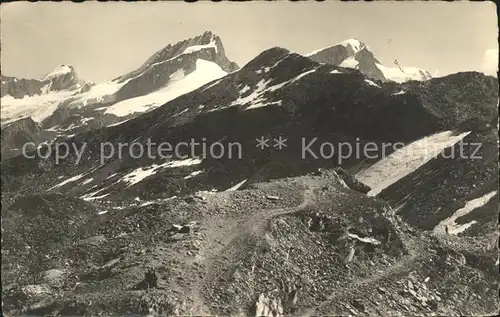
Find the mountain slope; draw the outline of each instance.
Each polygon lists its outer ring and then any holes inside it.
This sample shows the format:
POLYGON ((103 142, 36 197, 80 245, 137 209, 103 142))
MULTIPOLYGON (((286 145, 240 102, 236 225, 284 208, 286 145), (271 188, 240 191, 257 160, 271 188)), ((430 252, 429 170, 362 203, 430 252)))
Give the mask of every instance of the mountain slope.
MULTIPOLYGON (((244 67, 122 124, 81 132, 65 141, 73 150, 63 159, 15 157, 1 162, 3 234, 10 237, 5 241, 2 277, 5 310, 11 315, 253 315, 257 316, 316 315, 491 315, 497 311, 497 252, 490 220, 496 210, 494 188, 498 139, 493 133, 492 122, 498 121, 498 80, 474 72, 460 73, 419 83, 373 82, 358 70, 319 63, 279 47, 261 53, 244 67), (409 146, 425 137, 434 145, 457 152, 459 140, 484 143, 483 160, 433 157, 423 161, 421 153, 409 151, 397 167, 405 166, 402 175, 378 180, 368 176, 359 183, 352 177, 378 171, 383 153, 362 152, 357 155, 324 151, 347 142, 351 147, 401 142, 409 146), (185 145, 172 157, 161 156, 159 143, 179 144, 192 141, 222 144, 228 152, 221 156, 211 155, 200 146, 192 150, 185 145), (151 157, 128 152, 110 154, 109 147, 153 143, 151 157), (442 232, 443 223, 455 226, 476 221, 460 234, 442 232), (261 137, 270 137, 270 146, 261 150, 255 143, 261 137), (287 147, 280 150, 273 141, 280 136, 287 139, 287 147), (316 140, 304 157, 303 140, 316 140), (241 157, 233 145, 241 143, 241 157)), ((386 167, 380 177, 390 176, 386 167)), ((386 154, 397 153, 393 147, 386 154)))
MULTIPOLYGON (((173 195, 179 192, 228 188, 246 178, 269 162, 278 159, 282 167, 272 173, 293 175, 324 166, 331 166, 339 161, 338 155, 321 160, 309 154, 302 160, 302 140, 318 139, 310 149, 317 154, 322 142, 340 143, 344 141, 353 142, 358 139, 361 144, 368 142, 409 142, 440 131, 452 130, 468 120, 468 116, 444 116, 436 110, 447 111, 459 100, 464 114, 475 118, 477 107, 471 100, 479 100, 485 110, 480 112, 483 121, 488 122, 497 116, 494 79, 472 73, 462 73, 450 76, 456 79, 440 78, 429 81, 428 91, 433 91, 433 86, 446 89, 444 85, 470 84, 466 78, 477 76, 475 87, 489 87, 471 97, 464 89, 454 89, 455 94, 442 103, 440 94, 427 94, 392 83, 375 87, 358 71, 320 64, 282 49, 276 48, 264 52, 240 70, 180 97, 155 110, 119 125, 78 135, 67 141, 79 149, 85 144, 86 148, 80 160, 82 166, 74 166, 75 152, 53 169, 57 174, 71 172, 68 176, 85 175, 94 180, 81 187, 67 183, 72 192, 81 195, 99 191, 100 195, 108 194, 119 199, 140 193, 148 199, 158 198, 158 194, 173 195), (120 159, 111 156, 104 166, 99 166, 100 143, 107 142, 113 144, 138 142, 144 145, 148 140, 157 144, 166 141, 171 143, 188 142, 193 138, 199 142, 203 137, 208 144, 215 141, 240 142, 244 150, 243 160, 225 158, 217 159, 206 158, 195 168, 191 165, 165 169, 167 162, 158 157, 157 149, 152 149, 157 158, 134 159, 127 151, 120 159), (281 134, 289 137, 287 155, 271 149, 260 151, 255 148, 255 139, 266 135, 275 136, 281 134), (139 182, 127 187, 126 175, 146 170, 150 172, 139 182), (147 184, 157 184, 166 175, 170 181, 156 187, 147 184), (191 178, 183 178, 196 170, 206 171, 191 178), (221 174, 220 165, 227 169, 234 169, 233 173, 221 174), (399 93, 404 89, 409 89, 404 94, 399 93)), ((11 169, 6 175, 27 175, 40 173, 37 161, 17 158, 2 165, 4 169, 11 169)), ((57 184, 53 175, 48 183, 44 177, 26 184, 46 183, 38 188, 49 188, 57 184)), ((343 163, 356 164, 365 158, 350 158, 343 163)), ((46 163, 51 165, 55 162, 51 158, 46 163)))
POLYGON ((398 67, 388 67, 383 65, 368 48, 365 44, 356 39, 349 39, 338 44, 309 53, 306 56, 317 62, 325 63, 338 66, 353 68, 359 70, 369 77, 377 80, 386 81, 394 81, 399 83, 411 80, 425 81, 433 77, 428 72, 419 68, 409 67, 401 67, 395 62, 398 67))

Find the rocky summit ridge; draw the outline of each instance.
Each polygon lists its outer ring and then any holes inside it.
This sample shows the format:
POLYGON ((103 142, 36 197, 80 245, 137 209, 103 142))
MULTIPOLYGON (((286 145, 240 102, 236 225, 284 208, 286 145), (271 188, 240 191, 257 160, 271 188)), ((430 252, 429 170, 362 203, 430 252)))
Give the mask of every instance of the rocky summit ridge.
POLYGON ((356 38, 346 40, 334 45, 321 49, 317 50, 306 55, 310 58, 318 62, 357 69, 364 73, 367 76, 376 80, 402 82, 413 80, 424 81, 433 78, 428 71, 413 67, 401 67, 396 60, 394 62, 395 66, 389 67, 382 64, 370 50, 368 46, 356 38))

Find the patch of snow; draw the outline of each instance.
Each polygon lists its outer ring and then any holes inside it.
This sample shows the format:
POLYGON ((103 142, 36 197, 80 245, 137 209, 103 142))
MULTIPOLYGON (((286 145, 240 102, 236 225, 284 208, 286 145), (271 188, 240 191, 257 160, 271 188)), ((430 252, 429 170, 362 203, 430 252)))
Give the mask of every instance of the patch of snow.
POLYGON ((241 96, 230 104, 229 103, 229 108, 230 106, 239 105, 244 105, 253 102, 258 102, 256 101, 262 100, 261 95, 264 91, 267 86, 267 82, 263 79, 257 83, 257 86, 255 90, 249 95, 245 97, 241 97, 241 96))
POLYGON ((83 200, 90 201, 96 200, 104 198, 109 195, 109 194, 110 193, 99 196, 90 197, 82 198, 83 200))
POLYGON ((247 85, 246 85, 239 91, 240 95, 243 94, 249 90, 250 90, 250 87, 247 85))
POLYGON ((180 68, 169 76, 169 80, 171 81, 180 80, 185 77, 185 73, 183 68, 180 68))
POLYGON ((121 181, 127 182, 127 187, 132 186, 140 182, 146 178, 155 174, 161 169, 166 168, 175 168, 185 166, 199 165, 203 160, 191 158, 190 159, 170 161, 162 164, 153 164, 149 166, 145 167, 141 167, 136 169, 122 177, 121 181))
POLYGON ((334 74, 341 74, 343 73, 337 70, 334 70, 329 73, 334 74))
POLYGON ((198 170, 196 171, 195 171, 184 177, 184 179, 189 179, 194 177, 204 172, 202 171, 204 170, 198 170))
POLYGON ((144 179, 152 175, 156 174, 157 170, 154 168, 158 167, 154 165, 153 166, 147 167, 142 167, 135 170, 125 175, 122 179, 122 181, 126 182, 128 187, 132 186, 138 183, 144 179))
POLYGON ((127 116, 133 113, 138 113, 147 111, 158 107, 178 97, 194 90, 218 78, 225 76, 227 73, 225 72, 215 63, 200 59, 196 60, 196 70, 179 80, 170 81, 166 86, 149 94, 125 100, 117 103, 108 108, 105 113, 113 114, 119 117, 127 116))
POLYGON ((404 90, 401 90, 401 91, 391 94, 393 95, 402 95, 406 93, 404 90))
POLYGON ((173 168, 181 167, 183 166, 187 166, 198 165, 202 163, 202 160, 200 159, 190 158, 188 159, 171 161, 160 165, 160 167, 173 168))
POLYGON ((52 115, 62 101, 70 97, 72 93, 70 91, 62 90, 63 91, 52 92, 45 94, 29 96, 25 96, 21 99, 17 99, 7 94, 0 99, 1 107, 1 116, 5 123, 11 122, 23 118, 31 116, 34 121, 40 122, 52 115))
POLYGON ((445 149, 452 146, 461 140, 470 133, 470 131, 454 136, 452 131, 444 131, 423 138, 413 142, 399 149, 388 156, 380 160, 365 170, 358 173, 355 177, 360 181, 371 187, 371 191, 366 195, 371 196, 375 196, 383 190, 409 174, 438 155, 445 149))
POLYGON ((281 105, 282 103, 282 101, 281 100, 277 101, 264 103, 260 102, 255 103, 250 106, 244 109, 247 110, 254 109, 268 106, 275 105, 281 105))
POLYGON ((217 190, 216 189, 212 189, 209 191, 197 191, 195 194, 195 196, 200 196, 204 197, 204 195, 212 195, 217 193, 217 190))
POLYGON ((85 185, 93 181, 93 178, 88 178, 90 179, 87 179, 81 183, 81 185, 85 185))
POLYGON ((106 103, 115 101, 115 95, 126 83, 135 78, 131 78, 121 83, 116 82, 118 81, 112 81, 98 84, 91 87, 89 91, 80 94, 73 97, 69 104, 70 106, 79 108, 98 103, 106 103))
POLYGON ((455 221, 459 218, 466 215, 472 211, 487 204, 497 193, 497 191, 492 191, 478 198, 468 201, 463 208, 461 208, 455 212, 452 216, 442 221, 434 228, 433 232, 438 233, 446 233, 446 228, 448 228, 448 234, 456 235, 466 230, 478 221, 474 220, 465 224, 457 224, 455 221))
POLYGON ((59 129, 63 131, 68 130, 74 129, 82 126, 88 122, 92 122, 90 121, 94 120, 94 117, 87 117, 89 118, 84 118, 80 119, 80 120, 77 125, 73 123, 66 129, 59 129))
POLYGON ((105 178, 108 179, 113 177, 118 174, 116 173, 114 173, 105 178))
POLYGON ((360 40, 354 39, 348 39, 346 40, 341 42, 337 45, 341 45, 347 48, 348 47, 350 47, 353 51, 354 54, 358 53, 363 47, 364 49, 364 44, 359 41, 360 40))
POLYGON ((250 104, 245 110, 253 109, 273 105, 282 105, 282 100, 274 101, 270 101, 264 98, 264 94, 268 92, 272 92, 280 89, 287 85, 294 83, 298 81, 302 78, 316 71, 316 69, 312 69, 303 72, 291 79, 281 83, 268 87, 270 80, 261 79, 257 84, 257 86, 252 93, 245 97, 240 96, 235 100, 228 105, 227 106, 213 109, 210 111, 218 111, 227 108, 240 105, 245 105, 250 104))
POLYGON ((154 201, 147 201, 147 202, 140 204, 139 207, 142 207, 154 204, 156 202, 154 201))
POLYGON ((105 210, 98 213, 100 215, 108 213, 109 210, 105 210))
POLYGON ((208 89, 213 87, 220 83, 223 79, 220 79, 213 82, 213 83, 203 89, 203 91, 209 90, 208 89))
POLYGON ((225 192, 235 191, 239 189, 247 180, 248 179, 245 179, 243 180, 230 188, 224 191, 227 191, 225 192))
POLYGON ((266 93, 268 91, 272 92, 280 89, 287 85, 294 83, 298 81, 302 78, 316 71, 316 69, 312 69, 301 73, 293 78, 287 81, 283 82, 279 84, 274 85, 265 89, 266 93))
POLYGON ((112 127, 120 125, 130 120, 131 119, 125 119, 127 120, 120 121, 120 122, 109 125, 108 126, 108 127, 112 127))
POLYGON ((52 190, 52 189, 61 187, 71 182, 77 181, 78 180, 85 176, 85 174, 81 174, 74 176, 64 181, 59 183, 48 189, 48 190, 52 190))
POLYGON ((287 55, 281 59, 276 62, 272 65, 264 68, 264 73, 270 72, 269 71, 273 68, 274 68, 278 65, 283 61, 289 57, 290 56, 289 54, 287 55))
POLYGON ((187 48, 181 53, 184 54, 188 54, 199 51, 199 50, 212 48, 215 49, 216 54, 218 51, 217 46, 213 38, 212 38, 210 43, 209 44, 201 45, 194 45, 187 48))
POLYGON ((86 194, 80 197, 82 199, 86 201, 91 201, 103 198, 109 195, 109 194, 110 193, 99 196, 94 196, 97 194, 107 189, 106 187, 101 189, 100 189, 96 191, 86 194))
POLYGON ((374 86, 380 88, 381 88, 379 85, 372 81, 367 79, 365 79, 365 82, 372 86, 374 86))
MULTIPOLYGON (((142 207, 154 204, 158 204, 175 199, 178 196, 172 196, 168 198, 154 200, 150 201, 146 201, 139 205, 138 206, 138 207, 142 207)), ((132 206, 134 206, 133 204, 132 206)), ((125 208, 124 206, 123 208, 125 208)))
POLYGON ((350 237, 358 240, 365 243, 369 243, 374 245, 378 245, 382 243, 381 242, 373 238, 369 237, 361 237, 355 234, 350 233, 346 234, 350 237))
POLYGON ((309 70, 302 73, 297 76, 290 81, 290 83, 293 83, 299 80, 307 75, 308 75, 316 71, 316 69, 311 69, 313 70, 309 70))
POLYGON ((188 110, 189 112, 189 108, 187 108, 183 110, 178 113, 175 114, 171 117, 176 117, 182 114, 187 112, 188 110))
POLYGON ((355 56, 353 56, 346 58, 340 65, 340 67, 350 68, 357 69, 357 67, 359 63, 358 62, 354 57, 355 56))

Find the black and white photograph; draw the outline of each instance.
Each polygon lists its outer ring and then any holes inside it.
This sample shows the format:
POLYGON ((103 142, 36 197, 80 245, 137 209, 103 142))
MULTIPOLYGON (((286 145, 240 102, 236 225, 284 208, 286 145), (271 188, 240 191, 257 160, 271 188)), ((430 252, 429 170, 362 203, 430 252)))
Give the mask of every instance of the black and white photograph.
POLYGON ((14 2, 1 4, 1 244, 2 316, 231 316, 272 317, 301 316, 491 316, 499 314, 499 45, 497 7, 493 2, 395 1, 154 1, 14 2))

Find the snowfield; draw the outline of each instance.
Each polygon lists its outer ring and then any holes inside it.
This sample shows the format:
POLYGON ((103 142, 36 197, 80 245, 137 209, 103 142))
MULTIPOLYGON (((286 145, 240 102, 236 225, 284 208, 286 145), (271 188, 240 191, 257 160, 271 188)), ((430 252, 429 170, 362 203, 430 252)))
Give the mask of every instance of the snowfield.
POLYGON ((136 113, 148 111, 164 104, 167 102, 196 89, 212 81, 227 75, 217 64, 199 58, 196 62, 196 70, 187 75, 176 74, 166 86, 156 91, 149 94, 125 100, 117 103, 108 108, 105 112, 121 117, 136 113))
POLYGON ((432 230, 436 233, 445 233, 448 228, 448 234, 456 235, 466 230, 477 222, 474 220, 468 223, 462 224, 457 224, 455 221, 459 218, 466 215, 472 211, 487 204, 492 198, 496 196, 497 191, 492 191, 482 196, 467 202, 464 207, 458 210, 450 217, 446 219, 441 222, 432 230))
POLYGON ((402 68, 403 71, 397 67, 388 67, 380 64, 376 64, 376 65, 384 75, 388 79, 395 82, 402 83, 411 80, 416 80, 420 81, 425 80, 430 78, 430 75, 426 75, 426 71, 419 68, 411 67, 406 67, 402 68))
POLYGON ((45 94, 30 96, 23 96, 25 98, 17 99, 9 95, 2 97, 0 101, 1 105, 1 112, 2 124, 10 122, 31 116, 34 121, 40 122, 52 115, 58 107, 59 103, 71 96, 72 92, 68 91, 59 91, 57 92, 52 92, 45 94))
POLYGON ((453 135, 453 131, 445 131, 425 137, 410 144, 398 150, 369 167, 365 170, 360 172, 355 176, 357 180, 371 187, 371 191, 366 195, 371 196, 375 196, 388 187, 417 169, 438 155, 445 149, 452 146, 467 136, 471 132, 466 132, 459 135, 453 135))
POLYGON ((202 160, 200 159, 184 159, 186 160, 174 161, 170 161, 159 165, 155 164, 145 167, 141 167, 136 169, 122 177, 121 181, 127 182, 127 187, 132 186, 140 182, 146 178, 155 174, 162 168, 174 168, 188 166, 197 165, 201 164, 202 160))
POLYGON ((131 80, 131 79, 121 83, 113 81, 103 83, 92 86, 89 91, 75 96, 73 100, 70 103, 71 106, 80 107, 84 107, 92 104, 101 103, 114 102, 115 98, 114 94, 118 92, 118 90, 131 80))
MULTIPOLYGON (((115 101, 115 94, 134 77, 123 82, 111 81, 92 86, 89 91, 74 95, 75 91, 66 90, 55 92, 49 92, 20 99, 7 95, 1 98, 1 110, 2 124, 28 117, 32 117, 33 121, 40 122, 49 117, 63 104, 69 107, 81 108, 98 103, 107 103, 115 101)), ((121 117, 136 113, 146 112, 182 95, 198 88, 214 80, 227 75, 217 64, 206 60, 198 59, 196 63, 196 70, 186 76, 182 69, 171 75, 171 81, 162 88, 149 94, 125 100, 108 107, 102 107, 98 110, 121 117)), ((48 74, 45 78, 51 78, 62 73, 63 69, 48 74)))

